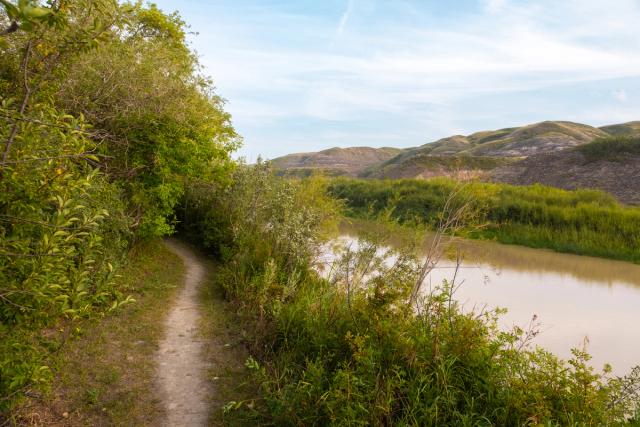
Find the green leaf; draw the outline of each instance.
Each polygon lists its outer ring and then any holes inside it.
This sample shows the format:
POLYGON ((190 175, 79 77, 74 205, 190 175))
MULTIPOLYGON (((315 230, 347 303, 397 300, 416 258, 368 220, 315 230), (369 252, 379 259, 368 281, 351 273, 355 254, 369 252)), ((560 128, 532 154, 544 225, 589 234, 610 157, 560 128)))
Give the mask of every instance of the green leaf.
POLYGON ((28 7, 23 8, 21 12, 24 18, 29 19, 40 20, 50 15, 53 12, 49 9, 38 7, 26 6, 28 7))
POLYGON ((20 15, 19 10, 16 6, 12 4, 7 0, 0 0, 0 2, 5 8, 5 10, 8 16, 11 20, 15 20, 20 15))

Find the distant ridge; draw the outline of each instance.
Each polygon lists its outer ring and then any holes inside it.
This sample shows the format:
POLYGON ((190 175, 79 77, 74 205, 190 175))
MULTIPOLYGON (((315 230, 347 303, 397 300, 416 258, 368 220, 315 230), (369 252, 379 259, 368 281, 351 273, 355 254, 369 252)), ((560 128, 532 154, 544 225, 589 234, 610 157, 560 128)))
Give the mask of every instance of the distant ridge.
POLYGON ((274 159, 272 163, 282 174, 295 175, 308 175, 315 172, 366 178, 429 178, 437 176, 454 176, 515 183, 530 184, 538 182, 563 188, 600 188, 613 194, 625 203, 640 204, 640 170, 635 166, 640 164, 640 160, 631 155, 623 165, 604 161, 587 163, 574 148, 603 137, 614 136, 627 136, 640 137, 640 121, 597 127, 566 121, 546 121, 525 126, 478 132, 468 135, 453 135, 418 147, 405 149, 360 147, 342 148, 333 148, 317 152, 292 154, 274 159))
POLYGON ((404 150, 400 149, 386 147, 382 148, 361 147, 341 148, 335 147, 329 149, 311 153, 296 153, 273 159, 272 162, 275 168, 293 174, 302 173, 303 175, 305 171, 318 170, 334 175, 356 175, 361 171, 369 166, 383 162, 393 157, 404 150))
POLYGON ((633 121, 627 123, 611 125, 607 126, 600 127, 600 129, 611 135, 620 136, 640 136, 640 121, 633 121))

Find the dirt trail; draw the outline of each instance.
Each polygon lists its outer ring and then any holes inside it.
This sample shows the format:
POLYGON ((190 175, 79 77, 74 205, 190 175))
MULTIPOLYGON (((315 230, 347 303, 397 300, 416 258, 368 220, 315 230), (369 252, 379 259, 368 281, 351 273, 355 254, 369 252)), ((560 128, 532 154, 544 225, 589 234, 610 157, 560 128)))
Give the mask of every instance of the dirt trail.
POLYGON ((166 243, 169 248, 182 258, 186 268, 185 283, 167 317, 165 323, 166 336, 159 344, 159 349, 157 353, 158 381, 167 415, 164 421, 164 426, 205 426, 209 417, 212 388, 206 378, 207 365, 202 353, 204 343, 198 332, 200 317, 198 301, 198 291, 207 271, 192 250, 176 240, 168 240, 166 243))

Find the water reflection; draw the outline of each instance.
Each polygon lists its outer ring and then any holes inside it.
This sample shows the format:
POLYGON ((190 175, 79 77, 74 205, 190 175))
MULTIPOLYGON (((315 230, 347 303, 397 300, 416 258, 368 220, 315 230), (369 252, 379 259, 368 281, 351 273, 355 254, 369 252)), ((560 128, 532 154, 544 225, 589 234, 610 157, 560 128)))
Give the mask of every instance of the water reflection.
MULTIPOLYGON (((587 337, 594 367, 600 368, 607 362, 613 364, 615 374, 624 374, 640 362, 640 265, 597 258, 579 256, 489 242, 465 241, 457 243, 464 254, 463 265, 457 276, 458 283, 463 283, 454 297, 469 311, 474 307, 507 308, 508 312, 501 320, 504 329, 515 325, 526 326, 535 313, 541 323, 541 333, 534 342, 564 358, 570 357, 570 348, 580 346, 587 337)), ((372 224, 346 225, 342 227, 343 238, 350 240, 364 231, 372 231, 372 224)), ((452 269, 441 268, 434 271, 428 280, 435 284, 445 279, 451 279, 452 269)), ((450 267, 455 264, 449 260, 442 260, 439 267, 450 267)), ((399 240, 392 239, 391 245, 399 244, 399 240)))
MULTIPOLYGON (((466 264, 480 264, 487 265, 497 271, 504 269, 521 272, 540 273, 549 273, 569 275, 586 283, 593 283, 599 285, 610 285, 624 283, 636 287, 640 287, 640 265, 627 262, 592 257, 558 253, 550 250, 542 249, 536 249, 514 245, 508 245, 485 241, 458 240, 454 243, 461 251, 466 264)), ((365 231, 375 231, 379 226, 373 223, 357 222, 346 223, 340 224, 340 233, 345 236, 354 237, 365 231)), ((392 236, 389 240, 392 247, 402 244, 402 239, 392 236)), ((429 242, 427 236, 424 247, 426 252, 429 242)))

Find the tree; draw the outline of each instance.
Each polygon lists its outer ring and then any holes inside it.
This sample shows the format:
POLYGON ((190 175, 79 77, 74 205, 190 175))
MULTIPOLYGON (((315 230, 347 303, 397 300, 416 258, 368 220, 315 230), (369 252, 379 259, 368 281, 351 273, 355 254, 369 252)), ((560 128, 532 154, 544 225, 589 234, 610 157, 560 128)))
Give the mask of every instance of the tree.
POLYGON ((229 155, 239 142, 221 98, 216 95, 210 80, 202 76, 196 56, 187 48, 185 25, 176 14, 165 15, 157 7, 120 3, 115 0, 50 0, 45 4, 31 0, 0 0, 0 207, 0 409, 26 389, 49 379, 45 349, 39 346, 41 329, 65 319, 94 315, 128 301, 112 281, 118 264, 123 259, 133 236, 146 237, 160 236, 173 232, 173 213, 189 180, 195 179, 223 183, 234 165, 229 155))

